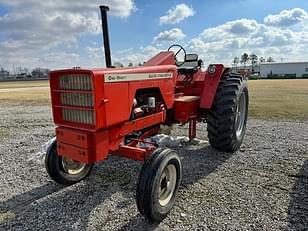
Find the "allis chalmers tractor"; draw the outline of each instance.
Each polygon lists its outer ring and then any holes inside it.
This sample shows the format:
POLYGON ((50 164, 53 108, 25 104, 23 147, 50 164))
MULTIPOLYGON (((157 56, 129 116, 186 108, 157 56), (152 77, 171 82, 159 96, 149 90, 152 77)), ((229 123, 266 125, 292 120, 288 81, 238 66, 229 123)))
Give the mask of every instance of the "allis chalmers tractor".
POLYGON ((200 122, 207 122, 207 128, 210 145, 219 151, 228 152, 233 152, 239 149, 245 133, 248 109, 248 90, 245 78, 220 64, 210 64, 206 72, 201 70, 202 61, 198 59, 198 54, 188 54, 182 46, 172 45, 168 50, 159 53, 140 67, 120 68, 113 68, 111 64, 107 17, 108 6, 101 6, 102 22, 106 64, 106 68, 92 69, 82 69, 78 68, 54 71, 50 75, 50 81, 53 115, 56 126, 56 138, 48 149, 45 161, 47 172, 52 179, 61 184, 70 185, 80 181, 89 175, 94 163, 104 160, 109 155, 117 155, 144 162, 137 182, 136 199, 138 210, 149 220, 158 222, 164 219, 174 205, 182 176, 182 170, 180 158, 173 150, 166 148, 158 148, 157 144, 149 141, 150 137, 160 133, 160 125, 169 126, 176 124, 189 124, 188 134, 190 139, 196 138, 196 124, 200 122), (184 58, 180 60, 181 53, 184 58))

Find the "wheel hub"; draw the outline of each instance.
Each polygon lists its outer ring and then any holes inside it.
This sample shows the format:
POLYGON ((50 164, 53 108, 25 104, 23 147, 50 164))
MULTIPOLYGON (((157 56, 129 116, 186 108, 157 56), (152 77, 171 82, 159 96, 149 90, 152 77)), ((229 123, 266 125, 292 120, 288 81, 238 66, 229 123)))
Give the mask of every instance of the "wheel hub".
POLYGON ((62 157, 62 164, 63 170, 67 173, 71 175, 76 175, 82 172, 86 166, 86 164, 84 163, 79 162, 66 157, 62 157))
POLYGON ((177 178, 176 170, 175 166, 170 164, 164 170, 160 178, 159 198, 159 202, 161 206, 166 206, 170 201, 174 192, 176 186, 176 182, 177 178))
POLYGON ((236 111, 236 118, 235 122, 236 134, 237 137, 240 137, 244 128, 246 112, 246 99, 245 94, 246 93, 242 92, 239 99, 238 105, 236 111))

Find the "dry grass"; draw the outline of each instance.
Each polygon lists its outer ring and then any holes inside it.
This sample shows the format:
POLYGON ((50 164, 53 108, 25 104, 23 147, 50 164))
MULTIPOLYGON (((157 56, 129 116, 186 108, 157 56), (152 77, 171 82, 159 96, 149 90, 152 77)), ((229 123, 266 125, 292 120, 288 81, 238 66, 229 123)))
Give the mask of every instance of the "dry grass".
POLYGON ((276 119, 299 120, 308 120, 308 80, 300 79, 302 80, 296 79, 298 80, 253 80, 249 81, 250 101, 250 116, 252 117, 266 119, 276 119))
POLYGON ((9 105, 23 105, 27 106, 36 105, 43 105, 50 104, 50 95, 49 90, 34 90, 32 91, 24 91, 8 92, 2 93, 4 92, 0 92, 0 106, 9 105))
MULTIPOLYGON (((250 104, 250 117, 254 118, 267 119, 292 120, 308 121, 308 80, 249 80, 250 104)), ((12 92, 0 93, 0 107, 7 105, 46 105, 50 104, 50 97, 49 90, 33 90, 35 91, 12 92)), ((21 82, 15 83, 15 88, 16 86, 25 87, 29 87, 28 83, 33 85, 31 86, 37 86, 41 84, 46 84, 42 86, 48 86, 48 83, 39 81, 41 82, 25 82, 23 86, 21 82)), ((2 83, 0 83, 0 89, 2 83)), ((9 83, 13 85, 14 83, 9 83)))
POLYGON ((48 87, 49 85, 49 81, 47 80, 41 80, 39 81, 25 81, 7 82, 0 82, 0 89, 17 88, 35 87, 48 87))

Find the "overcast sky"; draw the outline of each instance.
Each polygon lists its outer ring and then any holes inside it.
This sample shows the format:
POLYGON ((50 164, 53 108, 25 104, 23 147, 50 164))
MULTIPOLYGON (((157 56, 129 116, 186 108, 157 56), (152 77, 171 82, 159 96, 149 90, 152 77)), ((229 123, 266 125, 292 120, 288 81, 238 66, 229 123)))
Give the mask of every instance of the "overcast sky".
POLYGON ((101 67, 105 65, 102 47, 102 40, 99 9, 99 4, 105 4, 110 6, 109 24, 111 40, 112 56, 113 61, 122 62, 125 66, 130 62, 135 64, 146 60, 161 50, 166 50, 170 44, 177 43, 182 44, 188 52, 198 52, 205 63, 223 63, 230 64, 234 56, 239 56, 244 52, 253 53, 266 57, 271 56, 278 61, 291 61, 308 60, 308 0, 302 0, 192 0, 188 1, 144 0, 93 0, 89 1, 79 0, 72 1, 64 0, 0 0, 0 65, 11 70, 13 65, 31 68, 39 66, 53 69, 76 66, 87 67, 101 67))

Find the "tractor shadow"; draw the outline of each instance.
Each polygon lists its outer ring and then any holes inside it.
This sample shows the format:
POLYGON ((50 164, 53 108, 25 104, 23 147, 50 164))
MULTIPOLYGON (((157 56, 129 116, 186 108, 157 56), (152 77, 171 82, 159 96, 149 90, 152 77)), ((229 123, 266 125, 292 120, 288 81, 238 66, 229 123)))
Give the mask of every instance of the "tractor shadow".
POLYGON ((57 192, 64 188, 63 186, 59 185, 54 182, 48 182, 48 183, 42 186, 18 195, 14 196, 10 199, 6 201, 0 203, 0 213, 4 214, 5 213, 9 212, 18 213, 22 211, 24 207, 36 201, 48 196, 49 195, 57 192))
POLYGON ((46 172, 46 184, 23 193, 16 195, 5 201, 0 202, 0 230, 88 230, 89 220, 94 218, 98 223, 96 229, 101 230, 105 225, 99 220, 113 220, 109 213, 109 210, 119 211, 125 209, 129 204, 135 192, 136 178, 141 167, 140 163, 135 162, 131 163, 127 160, 116 157, 112 157, 94 168, 92 174, 82 182, 67 187, 59 185, 49 179, 46 172), (120 194, 120 198, 115 204, 112 198, 114 194, 120 194))
POLYGON ((308 160, 306 160, 300 172, 296 177, 297 179, 294 186, 292 191, 290 194, 290 201, 288 211, 288 228, 291 230, 307 230, 308 228, 308 160))
MULTIPOLYGON (((146 219, 137 212, 134 198, 137 178, 141 167, 140 163, 116 157, 111 157, 100 165, 97 166, 90 177, 79 183, 69 187, 60 186, 49 180, 47 184, 18 195, 14 196, 6 201, 0 203, 0 229, 7 230, 41 230, 45 229, 54 230, 86 230, 90 227, 99 230, 108 229, 108 222, 114 222, 114 216, 128 213, 132 214, 128 221, 120 221, 126 224, 118 229, 121 230, 159 230, 158 224, 149 224, 146 219), (114 194, 120 195, 121 200, 113 201, 114 194), (94 218, 96 222, 91 222, 94 218)), ((182 159, 183 173, 182 184, 180 190, 189 186, 201 179, 205 178, 227 160, 233 154, 217 152, 207 144, 200 146, 190 145, 175 149, 182 159)))

